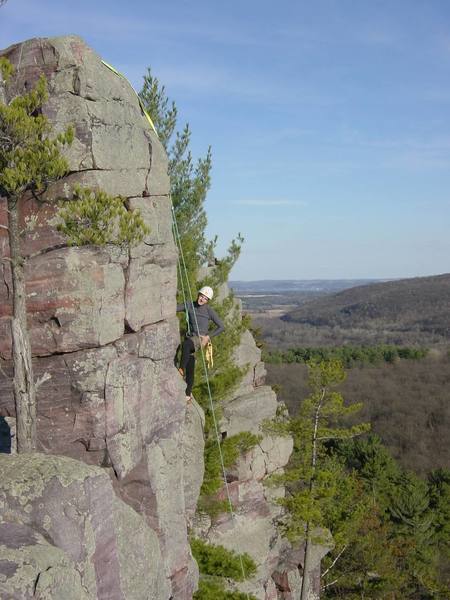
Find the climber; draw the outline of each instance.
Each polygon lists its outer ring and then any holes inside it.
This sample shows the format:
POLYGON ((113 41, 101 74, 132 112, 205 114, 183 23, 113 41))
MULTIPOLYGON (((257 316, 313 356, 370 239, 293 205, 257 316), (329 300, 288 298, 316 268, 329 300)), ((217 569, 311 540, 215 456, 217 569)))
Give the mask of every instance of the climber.
POLYGON ((189 305, 181 304, 177 306, 177 312, 187 311, 189 324, 188 330, 185 338, 182 344, 180 367, 180 372, 186 380, 186 400, 190 402, 194 381, 195 359, 195 352, 201 347, 205 347, 209 343, 211 338, 216 336, 224 331, 224 324, 216 312, 208 303, 213 297, 213 292, 212 288, 208 286, 204 286, 199 290, 197 300, 189 305), (210 320, 217 326, 212 332, 209 332, 209 328, 210 320))

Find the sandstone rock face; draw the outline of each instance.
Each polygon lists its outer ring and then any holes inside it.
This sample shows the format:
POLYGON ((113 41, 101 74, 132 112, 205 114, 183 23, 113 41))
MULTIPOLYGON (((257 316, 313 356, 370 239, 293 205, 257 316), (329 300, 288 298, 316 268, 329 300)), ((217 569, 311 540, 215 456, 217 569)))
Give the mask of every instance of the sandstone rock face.
POLYGON ((205 417, 203 411, 199 405, 194 400, 187 406, 186 419, 186 424, 184 432, 183 448, 184 474, 184 484, 185 514, 189 525, 191 526, 195 515, 198 498, 203 480, 204 464, 204 456, 203 431, 205 423, 205 417))
POLYGON ((10 456, 0 455, 0 501, 2 508, 0 528, 0 589, 4 598, 66 598, 76 600, 101 599, 110 600, 168 598, 170 586, 164 572, 164 564, 157 536, 129 506, 117 498, 113 491, 111 481, 104 469, 87 466, 71 459, 40 454, 10 456))
MULTIPOLYGON (((49 376, 38 390, 38 448, 48 454, 64 455, 91 465, 104 467, 111 477, 117 499, 110 507, 122 506, 116 517, 110 516, 111 536, 116 526, 138 541, 129 551, 130 559, 120 572, 121 538, 108 540, 94 548, 100 565, 115 547, 114 568, 96 584, 94 563, 57 540, 50 543, 37 514, 22 523, 45 537, 49 552, 27 528, 24 544, 33 573, 44 573, 48 565, 55 575, 50 585, 83 590, 76 598, 116 598, 190 599, 197 584, 197 569, 191 555, 187 537, 187 518, 192 518, 203 473, 201 419, 186 410, 183 383, 172 361, 180 338, 175 314, 177 254, 171 231, 171 212, 166 154, 143 113, 129 83, 109 69, 79 37, 28 40, 2 52, 16 67, 15 90, 32 85, 43 72, 48 79, 49 99, 43 110, 58 133, 73 124, 76 139, 67 152, 70 174, 49 188, 41 202, 29 198, 23 199, 21 219, 26 232, 22 250, 28 258, 26 270, 28 318, 36 377, 49 376), (69 248, 56 229, 55 197, 70 200, 75 183, 126 197, 131 209, 139 208, 151 231, 141 244, 128 252, 112 248, 69 248), (138 552, 141 534, 154 530, 162 555, 156 561, 156 545, 150 552, 149 538, 138 552), (140 562, 146 561, 149 572, 140 582, 140 562), (144 589, 150 576, 157 577, 153 586, 150 596, 144 589), (125 581, 110 579, 118 573, 127 573, 125 581), (87 573, 78 574, 80 560, 87 573)), ((0 274, 0 417, 12 430, 15 413, 11 391, 12 372, 9 321, 11 313, 11 275, 6 261, 0 274)), ((0 253, 7 258, 9 251, 5 230, 0 228, 0 253)), ((0 223, 7 224, 5 201, 0 199, 0 223)), ((46 511, 53 501, 49 490, 43 501, 46 511)), ((0 94, 6 102, 11 91, 2 87, 0 94)), ((3 564, 8 572, 24 566, 3 564)), ((71 597, 56 591, 53 597, 71 597)), ((47 490, 59 485, 52 480, 47 490)), ((2 457, 2 468, 8 468, 2 457)))

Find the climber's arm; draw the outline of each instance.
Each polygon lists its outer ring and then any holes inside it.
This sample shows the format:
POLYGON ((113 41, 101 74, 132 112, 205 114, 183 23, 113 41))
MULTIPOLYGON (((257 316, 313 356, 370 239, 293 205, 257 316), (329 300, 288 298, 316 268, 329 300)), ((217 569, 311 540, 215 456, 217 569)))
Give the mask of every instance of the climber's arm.
POLYGON ((216 312, 212 307, 209 307, 209 314, 210 320, 217 326, 214 330, 209 333, 209 338, 215 337, 216 336, 220 334, 225 330, 225 326, 223 322, 219 316, 216 312))

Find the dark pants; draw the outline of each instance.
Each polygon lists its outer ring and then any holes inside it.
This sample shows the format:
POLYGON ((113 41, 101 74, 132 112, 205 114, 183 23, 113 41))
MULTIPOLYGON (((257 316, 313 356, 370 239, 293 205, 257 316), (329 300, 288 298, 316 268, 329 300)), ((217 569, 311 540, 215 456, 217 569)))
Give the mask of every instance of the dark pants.
POLYGON ((194 383, 195 361, 195 352, 199 347, 199 337, 188 337, 187 335, 182 344, 182 349, 180 367, 183 369, 187 386, 186 389, 186 395, 190 397, 194 383))

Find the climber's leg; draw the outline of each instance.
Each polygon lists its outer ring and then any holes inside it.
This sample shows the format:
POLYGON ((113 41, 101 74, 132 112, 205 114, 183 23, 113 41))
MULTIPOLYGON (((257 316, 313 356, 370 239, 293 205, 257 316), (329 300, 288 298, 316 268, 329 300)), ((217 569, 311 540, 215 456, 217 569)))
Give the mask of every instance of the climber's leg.
POLYGON ((190 337, 186 337, 183 342, 182 347, 181 359, 180 364, 180 369, 182 369, 184 377, 186 375, 187 365, 189 361, 191 356, 195 351, 195 347, 193 339, 190 337))

